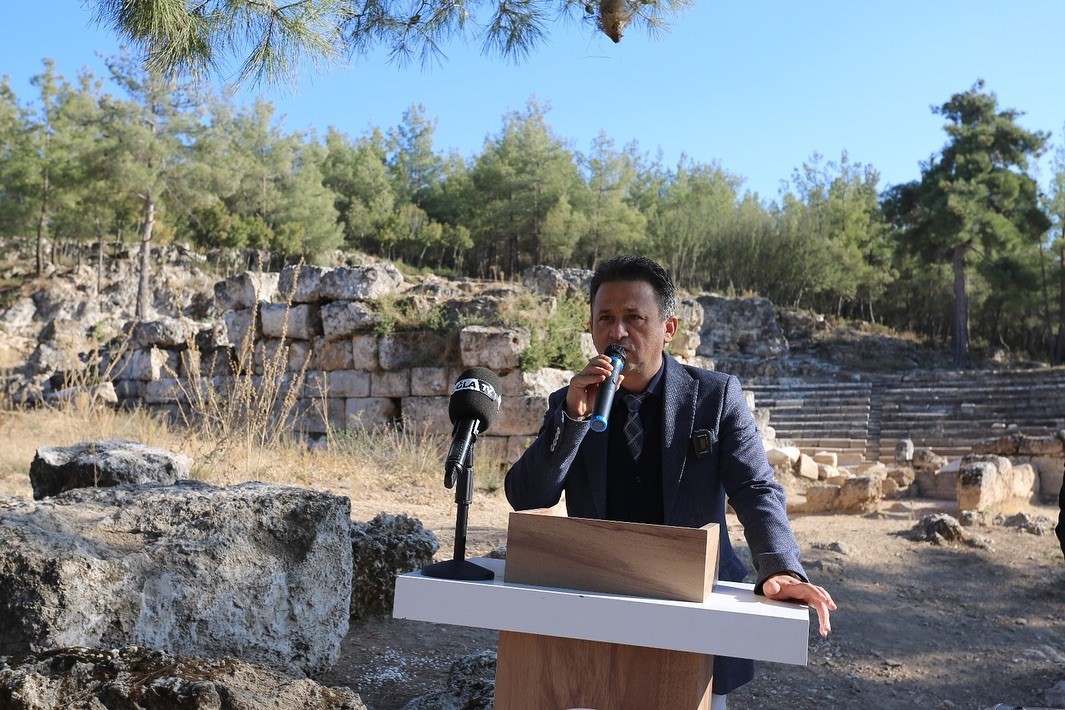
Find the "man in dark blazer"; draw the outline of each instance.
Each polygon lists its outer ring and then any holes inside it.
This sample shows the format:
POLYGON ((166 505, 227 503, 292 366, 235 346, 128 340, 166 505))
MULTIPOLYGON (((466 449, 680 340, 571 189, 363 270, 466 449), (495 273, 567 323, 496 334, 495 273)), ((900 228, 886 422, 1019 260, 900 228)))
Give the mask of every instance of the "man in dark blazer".
MULTIPOLYGON (((535 441, 506 475, 505 488, 509 502, 518 510, 551 507, 564 495, 570 516, 695 527, 717 522, 725 533, 725 504, 731 504, 743 526, 757 574, 756 592, 773 599, 804 601, 817 609, 822 636, 830 632, 829 612, 837 608, 826 590, 810 584, 798 559, 798 547, 787 518, 785 492, 776 482, 737 378, 681 364, 662 350, 677 333, 674 284, 660 265, 644 257, 622 256, 603 263, 594 273, 590 288, 592 337, 599 354, 615 342, 625 351, 625 364, 606 432, 593 432, 588 425, 598 389, 613 371, 609 357, 597 354, 565 387, 551 395, 544 422, 535 441)), ((724 695, 753 678, 753 661, 716 657, 713 682, 714 707, 724 707, 724 695)), ((733 550, 727 534, 720 535, 720 579, 740 582, 748 572, 733 550)))

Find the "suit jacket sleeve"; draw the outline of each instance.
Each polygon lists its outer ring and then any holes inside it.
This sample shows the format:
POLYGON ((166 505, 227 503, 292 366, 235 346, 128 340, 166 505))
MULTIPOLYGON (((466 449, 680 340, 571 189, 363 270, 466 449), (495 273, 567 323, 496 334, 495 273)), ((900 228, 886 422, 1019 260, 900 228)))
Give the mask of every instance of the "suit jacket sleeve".
POLYGON ((525 510, 551 507, 560 500, 568 471, 589 428, 588 422, 574 420, 565 415, 565 402, 566 388, 552 394, 549 399, 548 410, 535 440, 508 472, 505 478, 505 491, 508 501, 515 510, 525 510))

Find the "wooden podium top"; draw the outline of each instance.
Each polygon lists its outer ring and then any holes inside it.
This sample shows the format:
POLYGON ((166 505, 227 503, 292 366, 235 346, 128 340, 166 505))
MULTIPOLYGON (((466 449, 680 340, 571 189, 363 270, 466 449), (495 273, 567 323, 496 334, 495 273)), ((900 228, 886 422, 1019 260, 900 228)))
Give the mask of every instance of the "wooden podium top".
POLYGON ((479 558, 473 561, 496 572, 494 580, 469 582, 426 577, 415 571, 397 577, 393 617, 398 618, 620 644, 803 665, 807 663, 809 607, 800 604, 772 601, 754 594, 753 585, 717 581, 710 596, 703 602, 676 601, 503 582, 505 561, 479 558))

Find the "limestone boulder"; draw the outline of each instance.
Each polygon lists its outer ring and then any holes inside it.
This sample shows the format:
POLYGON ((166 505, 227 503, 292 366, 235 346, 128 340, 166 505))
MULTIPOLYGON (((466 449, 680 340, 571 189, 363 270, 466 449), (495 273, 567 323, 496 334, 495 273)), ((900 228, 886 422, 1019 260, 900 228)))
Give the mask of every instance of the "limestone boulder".
POLYGON ((964 458, 958 472, 956 488, 959 510, 986 510, 991 509, 1012 498, 1026 499, 1031 497, 1037 481, 1035 470, 1030 464, 1022 464, 1015 466, 1006 458, 992 455, 969 455, 964 458))
POLYGON ((224 344, 236 347, 239 352, 243 352, 245 347, 250 351, 252 344, 261 334, 259 327, 260 322, 255 309, 247 308, 238 310, 228 311, 223 314, 224 330, 224 344))
POLYGON ((836 505, 837 509, 844 512, 865 513, 876 509, 879 501, 883 496, 880 480, 876 476, 866 475, 860 475, 845 480, 840 487, 836 505))
POLYGON ((803 511, 809 513, 826 512, 837 510, 841 486, 836 484, 831 484, 826 483, 812 485, 806 488, 806 503, 803 511))
POLYGON ((0 499, 0 656, 75 646, 110 648, 133 644, 180 655, 236 658, 294 674, 318 674, 334 665, 348 627, 352 564, 349 499, 302 489, 251 482, 225 489, 185 480, 172 486, 146 485, 72 490, 56 498, 35 502, 17 498, 0 499))
POLYGON ((501 382, 502 393, 505 397, 520 396, 533 396, 546 397, 557 390, 568 386, 573 375, 573 371, 554 368, 543 368, 531 372, 513 371, 502 377, 501 382))
POLYGON ((107 440, 103 441, 88 441, 65 447, 42 446, 38 448, 30 467, 29 473, 34 499, 56 496, 72 489, 150 483, 171 484, 189 477, 193 460, 183 455, 128 440, 107 440))
POLYGON ((522 274, 522 281, 525 288, 532 290, 539 295, 550 296, 579 297, 587 295, 590 283, 592 272, 587 270, 570 268, 560 269, 544 265, 528 267, 522 274))
POLYGON ((278 300, 278 290, 279 274, 272 272, 260 272, 246 271, 238 275, 214 284, 214 302, 216 310, 221 313, 228 311, 252 308, 259 301, 272 302, 278 300))
POLYGON ((700 343, 697 350, 697 355, 717 359, 722 357, 743 356, 763 359, 777 357, 787 352, 788 345, 779 321, 775 306, 768 300, 760 297, 742 298, 729 298, 713 295, 699 296, 698 301, 703 309, 703 317, 700 343))
POLYGON ((901 439, 896 442, 895 449, 895 462, 899 464, 904 464, 909 465, 913 460, 915 448, 912 439, 901 439))
POLYGON ((819 476, 818 464, 809 456, 805 454, 801 454, 795 470, 795 475, 813 481, 818 480, 819 476))
POLYGON ((925 516, 915 524, 909 535, 912 539, 932 542, 938 544, 945 544, 963 542, 966 538, 965 532, 958 519, 946 514, 938 513, 925 516))
POLYGON ((313 304, 263 304, 260 311, 263 336, 274 338, 285 338, 309 341, 313 339, 322 332, 321 316, 318 307, 313 304))
POLYGON ((913 455, 911 464, 914 469, 918 471, 935 471, 947 465, 948 461, 946 458, 935 453, 932 449, 926 448, 915 448, 913 455))
POLYGON ((381 322, 381 318, 371 305, 360 301, 349 301, 340 300, 321 305, 321 317, 323 334, 327 340, 334 341, 349 337, 357 333, 361 333, 371 330, 381 322))
POLYGON ((167 348, 176 348, 186 346, 190 335, 184 323, 177 318, 164 318, 136 323, 133 328, 131 336, 131 346, 138 348, 149 348, 155 346, 167 348))
POLYGON ((409 331, 391 333, 380 336, 378 344, 378 358, 381 369, 391 371, 442 362, 446 344, 445 338, 439 333, 432 331, 409 331))
POLYGON ((281 299, 285 302, 296 304, 314 303, 320 300, 320 282, 328 270, 323 267, 303 264, 286 266, 279 274, 278 289, 281 299))
POLYGON ((353 562, 350 613, 354 619, 374 615, 386 615, 391 613, 394 596, 395 579, 397 575, 419 569, 432 561, 433 556, 439 548, 439 542, 435 534, 425 528, 419 520, 403 515, 392 515, 381 513, 369 522, 351 524, 350 541, 353 562))
POLYGON ((358 694, 345 687, 328 688, 308 679, 298 679, 232 658, 218 659, 176 656, 159 651, 133 646, 119 649, 64 648, 0 660, 0 707, 24 710, 98 710, 142 710, 147 707, 164 708, 171 710, 287 710, 294 707, 303 710, 366 710, 358 694))
POLYGON ((1063 443, 1061 439, 1055 435, 1041 436, 1030 436, 1021 434, 1019 437, 1017 454, 1023 456, 1057 456, 1059 457, 1063 455, 1063 443))
POLYGON ((350 267, 341 267, 330 270, 322 275, 318 285, 319 297, 324 300, 352 301, 375 300, 397 292, 404 282, 402 275, 395 266, 389 263, 350 267))
POLYGON ((520 355, 530 346, 531 334, 527 329, 486 326, 467 326, 460 331, 459 342, 462 362, 465 367, 480 366, 495 370, 510 370, 518 367, 520 355))

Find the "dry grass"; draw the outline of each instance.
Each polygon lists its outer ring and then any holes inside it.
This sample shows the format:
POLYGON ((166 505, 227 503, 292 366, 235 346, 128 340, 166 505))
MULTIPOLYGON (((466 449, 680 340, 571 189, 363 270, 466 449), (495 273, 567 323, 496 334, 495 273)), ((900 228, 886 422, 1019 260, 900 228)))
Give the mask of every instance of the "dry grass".
MULTIPOLYGON (((443 489, 443 462, 449 442, 446 438, 384 427, 372 430, 334 432, 328 449, 310 450, 305 443, 290 435, 264 445, 251 444, 227 448, 226 456, 217 456, 217 442, 206 432, 170 424, 163 415, 144 410, 116 411, 95 406, 84 410, 73 402, 62 408, 0 411, 0 495, 31 496, 27 471, 38 446, 64 446, 87 440, 126 439, 188 455, 194 460, 193 478, 223 486, 251 480, 306 487, 347 495, 355 502, 384 503, 388 500, 401 500, 414 505, 447 505, 454 493, 443 489)), ((475 480, 482 493, 496 491, 500 485, 500 462, 483 455, 477 458, 475 480)))

